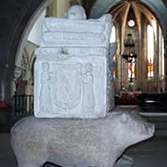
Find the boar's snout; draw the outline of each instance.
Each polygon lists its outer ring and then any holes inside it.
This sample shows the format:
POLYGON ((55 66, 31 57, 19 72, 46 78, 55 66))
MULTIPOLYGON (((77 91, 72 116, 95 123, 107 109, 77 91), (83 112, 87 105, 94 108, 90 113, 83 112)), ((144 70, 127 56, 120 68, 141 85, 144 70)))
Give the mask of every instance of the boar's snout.
POLYGON ((154 124, 150 123, 146 123, 148 122, 145 123, 141 125, 140 126, 139 130, 140 136, 141 134, 144 138, 146 138, 144 137, 149 138, 153 136, 155 131, 155 127, 154 124))
POLYGON ((155 127, 154 124, 148 123, 147 127, 148 125, 148 133, 152 136, 153 135, 155 131, 155 127))
POLYGON ((154 124, 150 123, 146 123, 146 124, 142 126, 145 128, 142 128, 142 133, 148 135, 146 136, 152 137, 153 136, 155 131, 155 127, 154 124))

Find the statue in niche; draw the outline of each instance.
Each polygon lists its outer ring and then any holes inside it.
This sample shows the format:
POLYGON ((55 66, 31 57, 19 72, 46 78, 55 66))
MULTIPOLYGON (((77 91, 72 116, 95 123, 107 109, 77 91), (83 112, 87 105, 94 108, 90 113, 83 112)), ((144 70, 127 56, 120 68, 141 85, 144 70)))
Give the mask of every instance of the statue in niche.
POLYGON ((86 73, 82 74, 81 85, 83 86, 83 90, 82 105, 82 111, 85 112, 89 113, 94 111, 95 103, 94 95, 93 84, 93 76, 92 71, 93 67, 91 63, 86 63, 85 66, 85 72, 86 73))
POLYGON ((52 81, 51 76, 52 78, 51 74, 52 75, 50 71, 49 73, 49 63, 47 62, 43 62, 42 65, 41 83, 40 99, 40 107, 41 111, 45 112, 49 112, 52 111, 52 107, 51 92, 51 85, 52 81))

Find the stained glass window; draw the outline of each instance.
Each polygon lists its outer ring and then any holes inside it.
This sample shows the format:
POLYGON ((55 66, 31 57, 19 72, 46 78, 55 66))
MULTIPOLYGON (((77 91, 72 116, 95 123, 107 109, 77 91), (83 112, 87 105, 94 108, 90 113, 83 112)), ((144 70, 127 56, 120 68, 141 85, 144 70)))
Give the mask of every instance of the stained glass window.
POLYGON ((131 18, 128 22, 128 26, 130 27, 134 27, 135 25, 135 21, 132 19, 131 18))
POLYGON ((147 68, 148 66, 148 71, 147 76, 150 78, 154 76, 154 34, 152 26, 148 25, 147 28, 147 58, 148 64, 147 68))
POLYGON ((135 78, 135 58, 133 58, 131 63, 128 63, 128 77, 130 81, 135 78))

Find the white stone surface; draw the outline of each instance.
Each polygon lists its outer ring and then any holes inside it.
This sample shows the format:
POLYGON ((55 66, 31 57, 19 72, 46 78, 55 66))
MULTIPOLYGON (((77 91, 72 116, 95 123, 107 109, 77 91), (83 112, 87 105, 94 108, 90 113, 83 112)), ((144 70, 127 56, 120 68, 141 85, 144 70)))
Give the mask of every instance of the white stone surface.
POLYGON ((50 118, 54 117, 71 118, 77 117, 78 118, 94 118, 105 117, 108 110, 107 105, 107 65, 108 67, 107 58, 109 51, 109 39, 111 31, 111 15, 107 14, 96 20, 85 20, 85 14, 82 7, 75 6, 70 9, 68 15, 68 19, 46 18, 43 27, 43 34, 40 48, 35 51, 36 57, 34 76, 34 94, 35 100, 34 105, 34 112, 36 117, 50 118))
MULTIPOLYGON (((105 67, 107 66, 105 57, 94 57, 88 56, 80 57, 76 55, 68 54, 52 54, 55 56, 50 56, 46 52, 46 55, 39 56, 35 64, 35 101, 35 117, 49 117, 47 118, 55 117, 70 117, 93 118, 104 117, 106 114, 106 89, 107 91, 106 82, 107 81, 106 68, 105 67), (43 57, 46 57, 44 62, 43 57)), ((45 49, 43 49, 43 54, 45 54, 45 49)), ((53 50, 53 52, 57 52, 57 49, 53 50)))
POLYGON ((98 47, 102 47, 110 49, 109 48, 110 37, 111 31, 111 25, 112 23, 110 14, 107 14, 98 19, 89 19, 91 20, 82 19, 82 16, 77 17, 77 13, 75 13, 75 17, 78 19, 71 18, 73 16, 69 16, 69 18, 52 18, 54 17, 45 18, 42 30, 43 32, 41 43, 40 47, 56 47, 61 46, 59 47, 69 46, 74 47, 79 46, 98 47))
POLYGON ((67 18, 73 20, 81 20, 84 19, 82 20, 86 19, 86 15, 85 11, 83 7, 78 5, 73 5, 75 6, 72 6, 69 10, 67 14, 67 18))
MULTIPOLYGON (((18 163, 18 167, 37 167, 41 166, 46 162, 51 162, 57 165, 65 167, 84 167, 88 166, 97 167, 115 167, 115 164, 126 148, 141 141, 145 140, 153 136, 154 132, 154 125, 149 123, 142 118, 136 113, 130 111, 126 112, 116 111, 118 112, 112 112, 107 114, 106 118, 96 119, 66 119, 54 118, 50 119, 44 118, 39 119, 32 116, 24 118, 15 124, 11 131, 11 144, 18 163)), ((132 165, 133 161, 134 160, 124 155, 123 159, 119 160, 117 165, 118 167, 122 164, 126 167, 132 165)))
POLYGON ((34 24, 30 32, 27 40, 33 43, 34 44, 38 45, 39 47, 41 40, 41 33, 43 32, 39 31, 39 30, 42 25, 44 19, 46 15, 46 10, 44 10, 40 15, 34 24))

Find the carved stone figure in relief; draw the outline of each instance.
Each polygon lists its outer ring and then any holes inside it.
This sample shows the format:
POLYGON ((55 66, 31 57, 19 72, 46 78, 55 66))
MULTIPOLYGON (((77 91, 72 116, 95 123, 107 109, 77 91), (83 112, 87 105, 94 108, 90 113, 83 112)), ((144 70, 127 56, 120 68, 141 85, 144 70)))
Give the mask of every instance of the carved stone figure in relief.
POLYGON ((67 18, 73 20, 85 20, 86 19, 86 15, 85 11, 83 7, 78 5, 73 5, 75 6, 72 6, 69 10, 67 14, 67 18))
POLYGON ((86 63, 85 66, 85 70, 86 70, 85 74, 82 75, 82 79, 83 93, 82 104, 82 108, 83 112, 87 112, 90 113, 94 111, 95 104, 94 91, 93 82, 93 78, 92 69, 93 67, 91 63, 86 63))
POLYGON ((52 111, 52 107, 51 92, 51 83, 52 81, 51 76, 52 78, 51 74, 52 75, 50 71, 49 73, 49 64, 48 62, 44 62, 40 65, 42 65, 41 83, 40 98, 40 108, 42 112, 48 112, 52 111))

